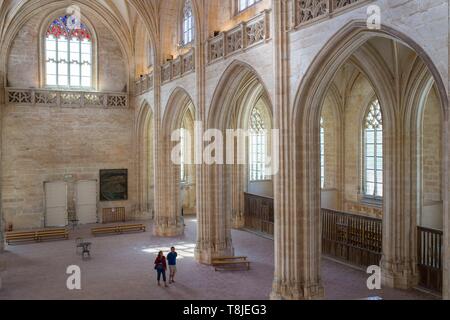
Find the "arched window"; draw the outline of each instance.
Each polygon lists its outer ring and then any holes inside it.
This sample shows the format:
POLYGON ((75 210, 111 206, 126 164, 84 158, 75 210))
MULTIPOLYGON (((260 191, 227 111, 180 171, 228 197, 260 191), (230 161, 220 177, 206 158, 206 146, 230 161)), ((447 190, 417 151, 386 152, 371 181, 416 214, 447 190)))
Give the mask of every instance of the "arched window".
POLYGON ((258 2, 262 0, 237 0, 239 4, 238 9, 239 13, 240 12, 244 10, 258 2))
POLYGON ((45 85, 51 87, 74 88, 92 88, 92 36, 88 28, 73 16, 61 16, 53 21, 47 29, 45 43, 45 53, 46 57, 45 64, 46 74, 45 85))
POLYGON ((381 108, 378 100, 374 100, 370 105, 364 121, 364 130, 363 134, 364 142, 364 176, 363 174, 364 196, 377 199, 383 197, 383 121, 381 108))
POLYGON ((191 0, 185 0, 183 10, 182 32, 183 39, 182 37, 182 39, 183 45, 187 45, 193 42, 194 38, 195 29, 194 24, 193 10, 191 0))
POLYGON ((324 122, 323 118, 321 118, 320 127, 320 156, 321 176, 321 188, 323 189, 325 186, 325 133, 324 122))
POLYGON ((268 128, 265 121, 262 110, 258 107, 254 107, 251 113, 250 120, 250 181, 260 181, 267 180, 266 169, 266 163, 268 147, 268 138, 267 133, 268 128))

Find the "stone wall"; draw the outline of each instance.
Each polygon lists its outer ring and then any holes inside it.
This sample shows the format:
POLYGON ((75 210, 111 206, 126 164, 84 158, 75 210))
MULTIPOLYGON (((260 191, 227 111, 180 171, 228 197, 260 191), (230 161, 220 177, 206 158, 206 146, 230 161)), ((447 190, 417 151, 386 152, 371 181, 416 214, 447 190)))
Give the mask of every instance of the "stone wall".
POLYGON ((3 140, 2 151, 4 155, 2 162, 3 173, 2 182, 2 204, 5 221, 13 224, 14 229, 36 228, 43 227, 43 220, 45 212, 44 203, 44 182, 67 181, 69 186, 68 199, 69 209, 74 209, 74 182, 81 180, 99 180, 99 169, 129 169, 129 202, 99 203, 99 213, 102 207, 111 207, 126 206, 128 212, 132 211, 135 199, 134 164, 131 156, 133 152, 133 110, 119 110, 115 111, 94 109, 58 109, 9 106, 3 109, 3 140))
MULTIPOLYGON (((2 140, 6 142, 1 145, 3 174, 1 184, 3 218, 7 225, 12 224, 15 230, 44 227, 45 207, 44 182, 66 181, 68 188, 68 208, 72 211, 75 207, 75 190, 76 182, 82 180, 96 180, 99 187, 99 171, 103 169, 129 169, 129 201, 112 203, 104 202, 98 204, 98 212, 100 217, 103 207, 126 207, 128 213, 134 213, 135 196, 135 164, 132 156, 134 148, 133 144, 134 112, 133 108, 119 110, 80 108, 40 107, 7 105, 2 107, 2 140)), ((40 65, 41 25, 48 15, 42 12, 27 21, 19 31, 11 46, 7 66, 7 86, 22 88, 39 88, 45 85, 41 82, 40 65)), ((96 54, 98 67, 98 90, 105 92, 127 92, 128 73, 121 47, 111 31, 90 13, 85 11, 87 21, 94 22, 96 54)))

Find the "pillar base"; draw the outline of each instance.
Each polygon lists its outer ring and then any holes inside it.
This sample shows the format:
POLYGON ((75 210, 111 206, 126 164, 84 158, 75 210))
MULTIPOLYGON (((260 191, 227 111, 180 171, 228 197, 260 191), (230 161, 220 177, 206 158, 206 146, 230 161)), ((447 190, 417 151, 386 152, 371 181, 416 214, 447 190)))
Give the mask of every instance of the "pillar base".
POLYGON ((234 256, 234 249, 231 240, 227 241, 220 243, 214 243, 198 242, 195 251, 195 257, 197 261, 202 264, 211 265, 213 259, 221 257, 225 257, 234 256))
POLYGON ((419 284, 419 276, 416 269, 412 267, 412 264, 406 263, 396 263, 382 262, 382 285, 386 287, 398 289, 403 290, 407 290, 411 289, 415 287, 419 284))
POLYGON ((232 224, 232 228, 235 229, 241 229, 245 227, 245 218, 243 214, 239 213, 240 214, 234 214, 231 219, 232 224))
POLYGON ((184 219, 180 217, 180 218, 176 219, 172 219, 162 218, 156 219, 153 228, 153 235, 157 237, 175 237, 183 235, 185 228, 184 219))
POLYGON ((308 285, 292 282, 274 280, 273 289, 269 299, 274 300, 320 300, 324 298, 324 289, 321 283, 315 284, 308 284, 308 285))

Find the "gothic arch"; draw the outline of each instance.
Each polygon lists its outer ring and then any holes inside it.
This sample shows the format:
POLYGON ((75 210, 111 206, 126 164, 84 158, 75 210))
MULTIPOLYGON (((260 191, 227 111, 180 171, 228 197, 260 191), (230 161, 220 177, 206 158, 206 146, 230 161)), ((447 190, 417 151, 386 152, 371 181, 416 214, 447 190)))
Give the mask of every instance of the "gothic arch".
MULTIPOLYGON (((415 284, 416 276, 414 257, 414 225, 411 221, 410 213, 404 205, 405 185, 408 181, 403 181, 401 161, 405 156, 400 147, 403 127, 402 121, 403 115, 393 106, 398 105, 391 87, 388 82, 389 74, 380 62, 377 56, 363 46, 372 37, 385 37, 404 44, 415 51, 422 59, 436 82, 442 102, 443 113, 447 116, 448 103, 445 86, 436 67, 426 53, 413 40, 393 29, 383 25, 380 31, 368 30, 365 22, 353 21, 335 35, 324 47, 313 61, 299 87, 295 100, 291 125, 295 129, 293 159, 293 177, 291 184, 294 188, 298 232, 304 233, 303 243, 298 243, 303 249, 300 259, 307 259, 311 273, 300 275, 313 284, 321 292, 320 269, 315 266, 320 265, 320 199, 318 181, 319 172, 317 152, 308 152, 318 146, 318 130, 323 99, 329 84, 340 67, 353 56, 358 66, 367 76, 374 87, 384 112, 385 150, 385 186, 383 236, 383 276, 385 284, 392 287, 409 288, 415 284)), ((444 189, 447 190, 448 182, 447 177, 444 189)), ((448 247, 446 255, 448 261, 448 247)))
POLYGON ((164 134, 171 134, 173 130, 178 129, 184 114, 187 110, 191 111, 194 117, 196 116, 194 101, 187 91, 183 88, 177 87, 172 90, 165 108, 162 124, 164 134))
POLYGON ((136 122, 136 129, 137 153, 138 159, 137 166, 138 180, 137 178, 138 202, 138 210, 142 217, 151 218, 154 208, 154 173, 151 171, 154 166, 154 136, 153 132, 154 128, 154 121, 153 110, 150 104, 145 99, 140 106, 136 122))
POLYGON ((253 67, 246 63, 235 59, 227 68, 222 75, 214 92, 208 117, 207 118, 207 128, 214 128, 222 130, 227 129, 227 125, 230 124, 232 111, 231 112, 222 106, 233 106, 236 102, 236 94, 230 95, 229 92, 236 92, 241 91, 244 87, 248 91, 252 86, 254 90, 258 86, 260 91, 265 93, 265 98, 269 103, 269 111, 273 116, 273 104, 268 93, 267 87, 264 83, 261 76, 256 71, 253 67))
MULTIPOLYGON (((199 239, 208 234, 213 240, 213 247, 206 246, 201 242, 197 249, 197 257, 199 261, 209 264, 214 257, 233 254, 234 250, 232 243, 231 227, 243 227, 243 194, 246 182, 245 167, 231 164, 224 165, 214 164, 205 168, 209 190, 205 196, 204 209, 208 216, 199 216, 199 224, 203 226, 199 233, 199 239), (221 190, 218 186, 225 187, 221 190)), ((223 134, 229 129, 239 129, 246 124, 244 119, 248 119, 249 106, 262 97, 267 105, 268 113, 273 114, 272 104, 265 86, 260 77, 250 65, 236 60, 231 63, 223 74, 215 90, 205 127, 219 131, 223 134)), ((227 148, 223 149, 224 161, 227 157, 227 148)))
MULTIPOLYGON (((1 58, 0 62, 4 69, 7 70, 8 59, 13 42, 17 35, 25 24, 32 19, 38 14, 44 12, 49 16, 51 12, 60 12, 67 8, 67 3, 61 2, 32 0, 25 3, 21 6, 17 7, 17 12, 12 23, 8 27, 3 38, 1 50, 1 58)), ((84 10, 110 28, 121 49, 122 54, 124 58, 128 77, 128 88, 134 79, 130 72, 133 67, 132 37, 129 31, 104 7, 95 1, 79 0, 73 3, 79 6, 82 11, 84 10)), ((5 73, 5 84, 7 75, 5 73)))

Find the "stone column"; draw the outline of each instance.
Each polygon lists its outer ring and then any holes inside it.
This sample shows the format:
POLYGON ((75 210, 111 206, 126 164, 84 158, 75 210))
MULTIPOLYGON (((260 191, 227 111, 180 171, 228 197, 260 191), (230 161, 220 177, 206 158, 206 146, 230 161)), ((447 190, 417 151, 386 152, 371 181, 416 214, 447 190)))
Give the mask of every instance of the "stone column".
MULTIPOLYGON (((201 263, 210 264, 214 257, 223 256, 229 256, 234 254, 231 238, 231 212, 227 212, 227 208, 221 200, 224 187, 223 180, 220 180, 224 173, 224 167, 212 166, 204 164, 196 165, 196 172, 197 216, 198 220, 197 243, 195 253, 197 261, 201 263)), ((207 63, 205 50, 208 37, 207 26, 209 7, 212 3, 207 0, 194 0, 193 4, 196 10, 197 15, 196 56, 195 54, 196 72, 197 96, 196 121, 200 121, 205 125, 207 121, 206 114, 206 75, 205 68, 207 63)))
MULTIPOLYGON (((4 72, 0 70, 0 89, 1 87, 0 94, 0 253, 4 252, 4 231, 5 229, 2 204, 2 190, 3 168, 2 162, 3 156, 3 145, 2 141, 3 137, 3 111, 5 103, 5 90, 3 90, 4 86, 5 86, 4 81, 5 77, 4 72)), ((1 283, 1 278, 0 281, 1 283)))
MULTIPOLYGON (((450 145, 449 141, 445 138, 443 142, 443 149, 445 153, 445 157, 443 165, 444 171, 443 184, 446 189, 443 195, 444 229, 444 244, 443 253, 444 257, 443 284, 443 298, 446 300, 450 300, 450 218, 449 193, 448 191, 450 179, 450 164, 449 153, 450 145)), ((445 116, 443 127, 443 137, 448 137, 450 133, 450 125, 448 112, 445 116)), ((450 102, 450 94, 448 100, 450 102)))
MULTIPOLYGON (((417 155, 418 137, 416 120, 412 120, 412 125, 409 124, 408 119, 404 115, 396 114, 395 117, 391 116, 388 121, 384 121, 384 147, 385 155, 384 178, 385 188, 383 200, 383 255, 381 263, 383 278, 383 285, 388 287, 402 289, 410 289, 418 285, 419 279, 417 264, 417 195, 423 191, 418 189, 417 173, 418 163, 417 155)), ((392 113, 399 113, 403 108, 399 100, 393 103, 392 113)), ((395 96, 400 97, 401 93, 397 91, 395 96)), ((412 119, 418 119, 416 114, 412 119)), ((407 110, 412 108, 407 105, 407 110)))
MULTIPOLYGON (((176 209, 171 196, 170 184, 169 180, 171 176, 170 171, 171 165, 169 145, 163 131, 162 119, 163 119, 161 104, 161 54, 159 46, 155 46, 154 91, 154 153, 155 203, 154 228, 153 232, 155 236, 166 237, 172 237, 184 234, 184 222, 181 215, 181 210, 176 209), (169 151, 169 156, 166 155, 169 151)), ((159 35, 154 38, 159 39, 159 35)))
MULTIPOLYGON (((297 168, 297 170, 304 171, 299 181, 297 180, 292 163, 290 159, 295 148, 292 137, 296 134, 291 125, 289 93, 289 71, 290 65, 288 36, 287 32, 290 27, 292 11, 291 2, 286 0, 272 0, 273 14, 273 34, 275 50, 275 86, 276 96, 274 110, 274 129, 280 129, 279 172, 275 177, 275 273, 271 298, 275 300, 286 300, 315 299, 323 297, 323 290, 320 278, 320 227, 319 223, 320 203, 319 199, 306 196, 298 198, 296 193, 311 192, 310 182, 314 181, 314 175, 308 173, 311 169, 297 168), (306 188, 293 188, 297 183, 301 184, 306 188), (306 198, 312 202, 307 202, 306 198)), ((307 145, 303 145, 302 153, 306 159, 309 150, 307 145)))

